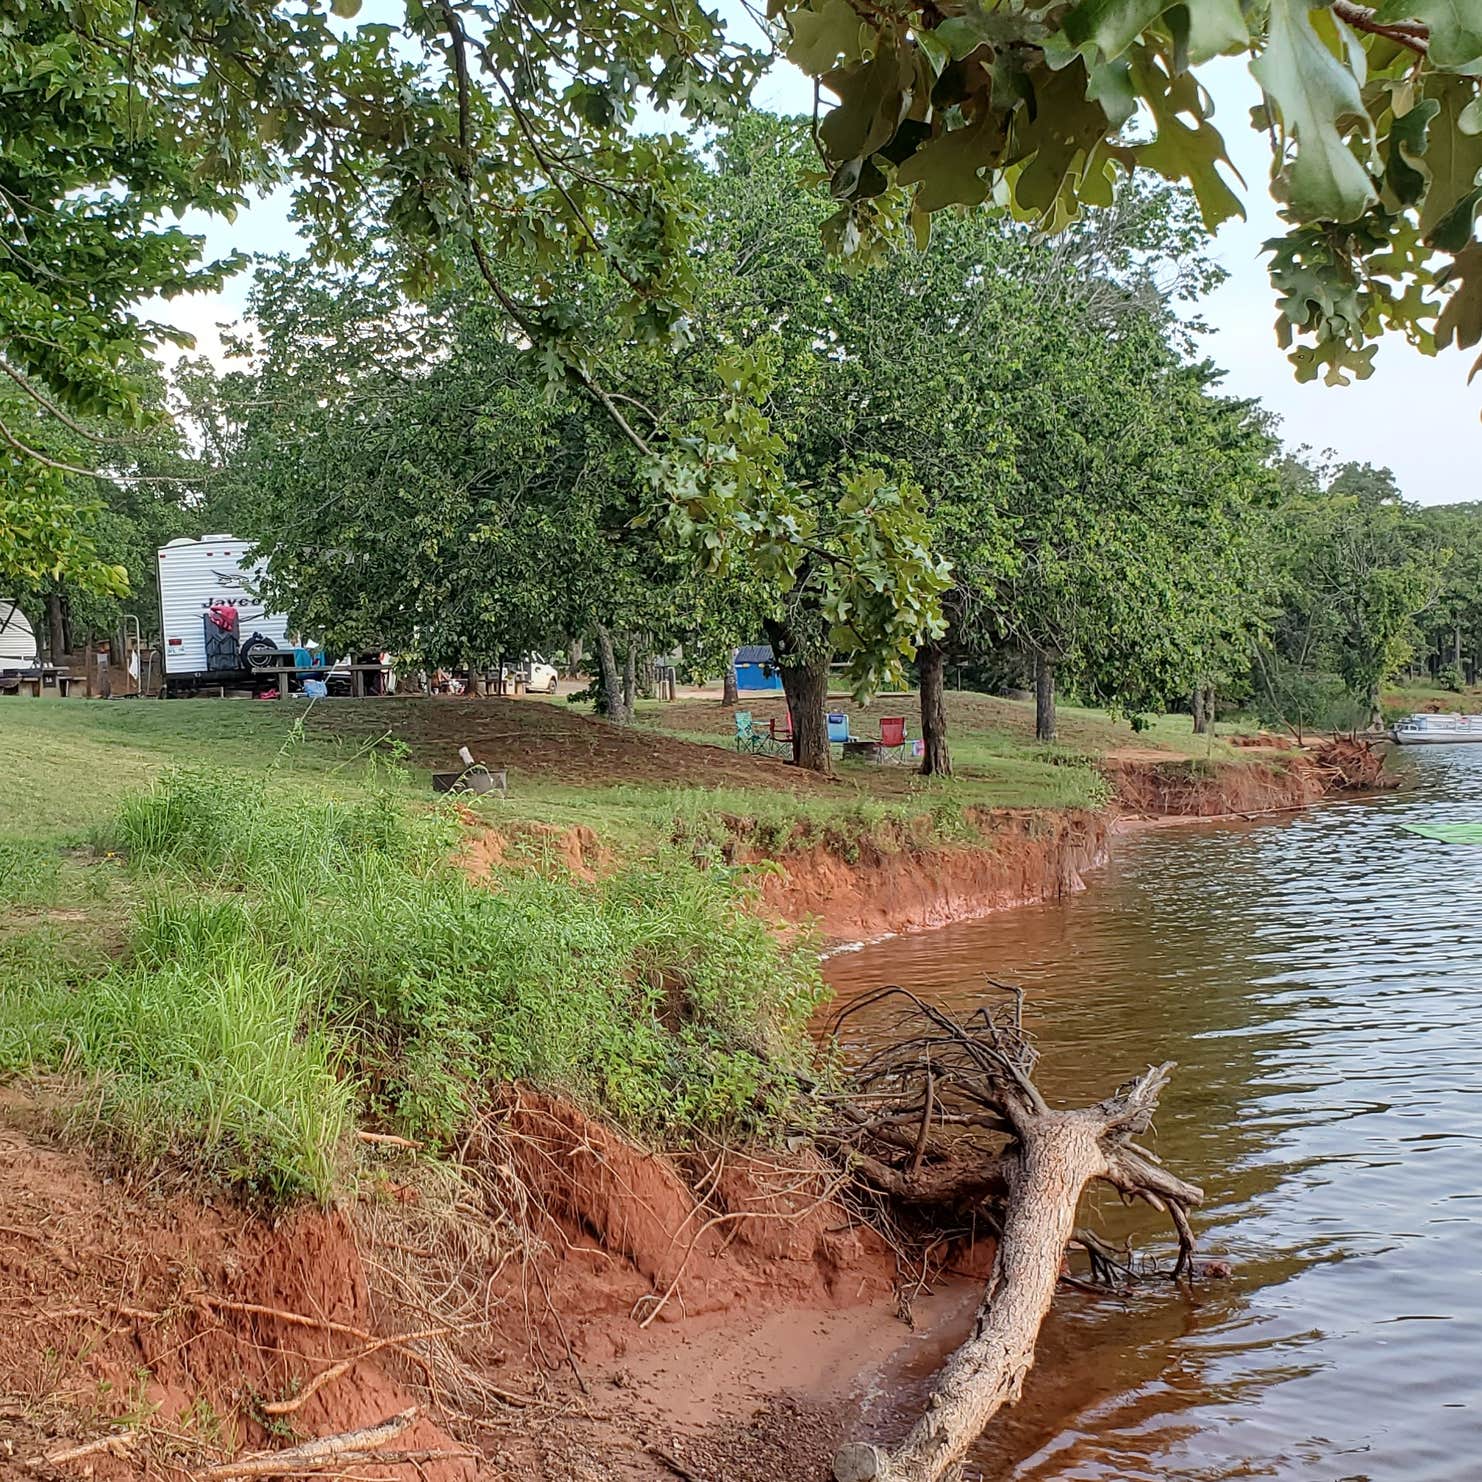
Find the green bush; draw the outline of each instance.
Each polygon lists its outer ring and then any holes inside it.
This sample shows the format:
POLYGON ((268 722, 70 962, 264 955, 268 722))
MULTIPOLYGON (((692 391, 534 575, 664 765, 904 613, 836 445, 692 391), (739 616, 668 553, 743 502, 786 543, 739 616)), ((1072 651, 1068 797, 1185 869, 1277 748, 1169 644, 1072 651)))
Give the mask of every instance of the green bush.
POLYGON ((357 1112, 420 1140, 449 1140, 501 1081, 520 1079, 573 1098, 636 1132, 683 1138, 701 1130, 766 1133, 806 1111, 800 1090, 814 1073, 807 1021, 823 990, 814 953, 805 942, 789 947, 747 909, 743 876, 718 864, 701 869, 681 853, 593 884, 564 872, 510 871, 488 887, 473 884, 446 862, 456 828, 447 814, 411 810, 387 795, 350 803, 278 797, 267 783, 203 771, 178 771, 123 807, 115 835, 140 881, 127 961, 100 976, 35 997, 32 1021, 0 1004, 0 1063, 66 1064, 96 1080, 100 1113, 115 1139, 137 1156, 167 1156, 270 1198, 330 1194, 340 1147, 357 1112))

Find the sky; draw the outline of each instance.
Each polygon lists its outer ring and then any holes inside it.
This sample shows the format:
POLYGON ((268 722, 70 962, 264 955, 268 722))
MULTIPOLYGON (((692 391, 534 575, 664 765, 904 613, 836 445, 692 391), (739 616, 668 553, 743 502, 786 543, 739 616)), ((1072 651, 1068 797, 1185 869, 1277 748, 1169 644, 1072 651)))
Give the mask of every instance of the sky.
MULTIPOLYGON (((1200 349, 1226 372, 1223 389, 1234 395, 1259 398, 1279 419, 1280 434, 1288 446, 1391 467, 1406 498, 1429 505, 1482 497, 1474 481, 1482 467, 1482 378, 1469 387, 1466 378, 1476 352, 1447 351, 1426 357, 1397 335, 1386 336, 1376 356, 1373 376, 1340 389, 1317 382, 1299 385, 1274 336, 1275 302, 1261 249, 1262 241, 1279 234, 1282 227, 1266 189, 1270 155, 1266 137, 1250 128, 1249 111, 1260 95, 1242 60, 1221 58, 1204 72, 1233 166, 1243 177, 1247 220, 1226 222, 1216 235, 1211 254, 1229 274, 1225 282, 1197 305, 1197 313, 1210 327, 1200 349)), ((296 243, 285 192, 251 205, 230 224, 217 219, 186 220, 191 229, 205 233, 208 253, 219 256, 233 249, 259 254, 293 250, 296 243)), ((200 353, 221 358, 218 323, 241 320, 251 272, 243 272, 219 293, 178 299, 159 308, 158 315, 194 333, 200 353)), ((791 65, 781 61, 761 82, 753 101, 775 111, 809 112, 812 99, 811 83, 791 65)), ((751 24, 737 0, 722 0, 722 12, 735 17, 739 35, 751 24)))

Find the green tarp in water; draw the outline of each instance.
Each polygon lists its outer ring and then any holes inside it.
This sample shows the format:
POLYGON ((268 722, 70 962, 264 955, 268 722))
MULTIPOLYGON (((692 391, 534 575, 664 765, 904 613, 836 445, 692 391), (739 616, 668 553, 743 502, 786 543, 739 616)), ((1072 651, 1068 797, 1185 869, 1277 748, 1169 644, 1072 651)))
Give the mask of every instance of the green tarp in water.
POLYGON ((1427 825, 1411 824, 1402 825, 1403 829, 1426 838, 1456 844, 1482 845, 1482 822, 1461 822, 1457 823, 1427 825))

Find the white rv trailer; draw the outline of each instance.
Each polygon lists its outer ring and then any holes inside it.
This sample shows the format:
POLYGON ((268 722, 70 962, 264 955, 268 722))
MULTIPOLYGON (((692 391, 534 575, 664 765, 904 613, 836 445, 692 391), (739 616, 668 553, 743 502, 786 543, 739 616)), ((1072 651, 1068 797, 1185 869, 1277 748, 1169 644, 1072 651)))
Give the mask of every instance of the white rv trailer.
POLYGON ((246 679, 253 666, 243 662, 234 667, 213 666, 207 662, 206 617, 211 608, 225 604, 238 609, 239 641, 244 646, 256 635, 280 649, 287 648, 289 618, 267 610, 255 591, 266 569, 266 562, 247 559, 253 542, 222 533, 194 539, 180 537, 157 550, 164 680, 166 693, 188 692, 203 683, 246 679))
POLYGON ((12 601, 0 599, 0 674, 34 670, 38 663, 38 650, 36 638, 27 618, 12 601))

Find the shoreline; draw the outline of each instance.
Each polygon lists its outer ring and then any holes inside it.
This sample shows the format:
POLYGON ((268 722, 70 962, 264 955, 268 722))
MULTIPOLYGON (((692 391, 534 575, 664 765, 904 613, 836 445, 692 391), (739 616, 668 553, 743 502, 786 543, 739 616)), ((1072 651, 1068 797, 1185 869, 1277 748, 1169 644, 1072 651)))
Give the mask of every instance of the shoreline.
POLYGON ((761 889, 764 906, 788 928, 809 923, 824 937, 823 959, 900 935, 915 934, 1085 890, 1084 874, 1104 864, 1115 836, 1146 829, 1259 821, 1300 812, 1319 802, 1370 794, 1387 786, 1366 750, 1331 742, 1312 752, 1274 751, 1269 759, 1199 763, 1144 752, 1110 759, 1103 768, 1113 796, 1101 810, 971 809, 967 818, 977 838, 948 844, 904 840, 892 851, 864 845, 853 860, 821 846, 767 860, 777 871, 761 889))
MULTIPOLYGON (((571 1108, 514 1088, 497 1113, 500 1140, 487 1143, 502 1201, 518 1190, 532 1246, 501 1224, 495 1235, 512 1242, 482 1293, 495 1324, 458 1362, 501 1395, 492 1429, 446 1418, 467 1405, 427 1409, 413 1350, 383 1340, 433 1325, 396 1299, 385 1272, 408 1281, 403 1254, 444 1239, 415 1159, 388 1148, 374 1183, 345 1208, 297 1210, 270 1223, 240 1207, 124 1180, 59 1136, 44 1107, 8 1091, 0 1105, 0 1355, 0 1390, 25 1394, 38 1344, 61 1356, 54 1389, 103 1384, 178 1429, 202 1408, 230 1417, 234 1450, 278 1444, 261 1399, 277 1395, 294 1434, 321 1436, 372 1424, 415 1403, 424 1407, 411 1431, 430 1482, 531 1475, 562 1482, 671 1477, 776 1482, 815 1477, 847 1427, 865 1418, 878 1431, 909 1410, 911 1383, 953 1347, 976 1305, 990 1246, 978 1245, 901 1321, 896 1257, 874 1231, 849 1219, 807 1158, 761 1159, 731 1148, 679 1156, 642 1148, 571 1108), (342 1377, 314 1388, 350 1358, 342 1377)), ((1118 831, 1161 822, 1111 813, 980 810, 971 819, 982 841, 864 850, 852 861, 817 846, 784 860, 760 896, 767 912, 835 924, 871 919, 916 932, 1080 889, 1118 831)), ((1167 823, 1244 821, 1246 814, 1207 811, 1221 800, 1284 786, 1296 800, 1265 813, 1292 812, 1344 787, 1307 765, 1231 762, 1208 768, 1123 761, 1118 778, 1131 798, 1153 789, 1183 806, 1167 823)), ((0 1437, 20 1460, 57 1455, 89 1428, 36 1393, 18 1418, 0 1417, 0 1437)), ((101 1448, 86 1458, 100 1482, 134 1476, 148 1426, 135 1426, 134 1450, 101 1448)), ((473 1228, 454 1223, 455 1238, 474 1240, 473 1228)), ((60 1462, 38 1475, 72 1476, 60 1462)))

